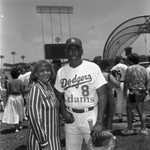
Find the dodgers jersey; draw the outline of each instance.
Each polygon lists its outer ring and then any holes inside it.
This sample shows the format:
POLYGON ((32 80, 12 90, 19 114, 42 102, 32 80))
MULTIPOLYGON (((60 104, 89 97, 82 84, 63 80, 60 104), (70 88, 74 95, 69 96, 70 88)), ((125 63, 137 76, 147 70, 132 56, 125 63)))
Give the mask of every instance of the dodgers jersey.
POLYGON ((116 71, 116 76, 120 78, 119 79, 120 81, 124 81, 126 72, 127 67, 128 69, 127 65, 120 63, 116 65, 110 70, 112 71, 116 71))
POLYGON ((64 93, 65 99, 65 103, 68 107, 81 109, 83 108, 95 106, 98 102, 98 97, 96 91, 96 89, 107 83, 98 65, 95 64, 95 63, 83 60, 82 64, 75 68, 70 67, 69 64, 68 64, 64 66, 58 70, 56 79, 54 87, 59 91, 59 92, 64 93))

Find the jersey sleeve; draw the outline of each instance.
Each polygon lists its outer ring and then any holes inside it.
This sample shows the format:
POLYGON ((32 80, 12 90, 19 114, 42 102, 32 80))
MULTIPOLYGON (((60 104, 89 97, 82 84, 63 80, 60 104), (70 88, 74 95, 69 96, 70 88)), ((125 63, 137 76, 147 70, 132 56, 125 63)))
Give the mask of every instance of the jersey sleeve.
POLYGON ((95 87, 96 89, 102 86, 107 83, 107 82, 101 70, 97 65, 94 69, 94 72, 92 72, 96 75, 95 78, 96 76, 95 81, 95 87))
POLYGON ((62 87, 61 88, 60 77, 60 73, 61 75, 60 70, 62 69, 58 70, 56 77, 55 84, 54 83, 55 90, 56 88, 59 92, 63 93, 64 91, 62 87))

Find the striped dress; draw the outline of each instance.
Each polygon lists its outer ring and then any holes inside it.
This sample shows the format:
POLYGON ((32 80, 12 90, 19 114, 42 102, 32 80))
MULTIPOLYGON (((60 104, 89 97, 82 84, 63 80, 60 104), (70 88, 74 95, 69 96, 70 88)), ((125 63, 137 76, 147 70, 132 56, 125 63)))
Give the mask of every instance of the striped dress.
POLYGON ((41 150, 44 148, 49 147, 50 150, 61 150, 60 142, 59 129, 59 120, 58 115, 59 117, 58 110, 58 102, 56 98, 53 90, 50 84, 49 85, 47 88, 42 82, 38 81, 37 83, 33 83, 33 84, 30 91, 28 99, 29 105, 29 121, 28 134, 28 138, 27 149, 30 150, 41 150))

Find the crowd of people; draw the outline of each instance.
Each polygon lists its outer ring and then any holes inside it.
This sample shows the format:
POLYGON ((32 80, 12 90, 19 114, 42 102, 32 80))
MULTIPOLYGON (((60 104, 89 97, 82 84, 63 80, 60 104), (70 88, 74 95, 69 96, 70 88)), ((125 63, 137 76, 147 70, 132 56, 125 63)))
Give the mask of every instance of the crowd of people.
POLYGON ((53 60, 51 63, 44 60, 40 60, 30 67, 30 70, 20 73, 18 68, 13 68, 10 73, 12 78, 3 83, 1 79, 0 92, 0 96, 1 110, 5 112, 1 123, 14 124, 14 131, 17 132, 22 129, 22 121, 25 119, 29 121, 28 128, 27 150, 61 150, 60 131, 60 119, 62 119, 63 117, 66 143, 66 150, 81 150, 83 139, 87 145, 91 137, 94 139, 99 138, 103 130, 107 130, 109 132, 113 132, 113 119, 114 115, 118 115, 118 121, 123 123, 123 103, 126 107, 127 119, 127 129, 123 130, 121 134, 129 135, 139 133, 147 135, 149 130, 146 127, 146 121, 144 109, 144 100, 150 93, 150 71, 139 64, 139 56, 135 53, 128 54, 126 64, 125 64, 123 56, 116 56, 114 65, 110 64, 109 59, 104 59, 100 56, 96 56, 92 61, 82 59, 83 51, 83 47, 80 39, 73 37, 66 40, 65 52, 69 62, 63 66, 60 60, 53 60), (135 109, 138 112, 141 123, 141 130, 137 130, 133 128, 132 124, 134 120, 134 113, 135 109), (89 126, 89 119, 92 124, 92 128, 89 126))

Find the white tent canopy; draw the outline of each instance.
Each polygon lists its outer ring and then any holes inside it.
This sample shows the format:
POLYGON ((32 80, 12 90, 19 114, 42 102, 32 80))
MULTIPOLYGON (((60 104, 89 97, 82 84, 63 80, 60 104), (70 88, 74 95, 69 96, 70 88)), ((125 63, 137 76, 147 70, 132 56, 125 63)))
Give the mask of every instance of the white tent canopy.
POLYGON ((105 45, 103 53, 103 58, 113 58, 117 56, 122 54, 124 52, 125 48, 129 47, 131 44, 135 42, 135 41, 141 34, 150 33, 150 15, 146 15, 148 16, 139 16, 128 20, 121 24, 111 33, 106 42, 105 45))

